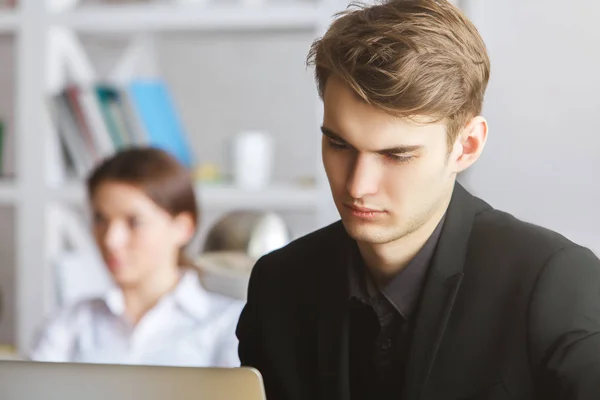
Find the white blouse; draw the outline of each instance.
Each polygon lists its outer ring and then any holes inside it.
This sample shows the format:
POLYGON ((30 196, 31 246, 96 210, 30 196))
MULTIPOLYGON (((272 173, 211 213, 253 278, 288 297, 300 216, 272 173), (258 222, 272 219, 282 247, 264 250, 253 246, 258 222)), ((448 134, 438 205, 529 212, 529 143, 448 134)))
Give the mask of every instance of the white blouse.
POLYGON ((238 346, 235 330, 243 305, 241 301, 206 291, 202 285, 197 272, 189 270, 185 273, 174 291, 164 297, 133 327, 124 318, 125 305, 122 293, 117 289, 110 290, 104 297, 85 300, 62 312, 41 331, 29 358, 38 361, 187 366, 235 367, 240 365, 237 352, 238 346))

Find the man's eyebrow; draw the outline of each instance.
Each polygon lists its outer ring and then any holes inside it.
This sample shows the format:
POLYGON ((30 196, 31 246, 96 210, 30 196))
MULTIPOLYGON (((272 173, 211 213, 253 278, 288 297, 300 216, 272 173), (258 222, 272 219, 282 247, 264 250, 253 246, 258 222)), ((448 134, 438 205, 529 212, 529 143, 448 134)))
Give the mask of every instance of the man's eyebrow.
POLYGON ((328 137, 333 140, 347 144, 347 143, 343 138, 333 131, 323 126, 322 125, 321 130, 322 134, 328 137))
MULTIPOLYGON (((376 153, 383 154, 383 155, 396 154, 408 153, 416 151, 421 149, 423 147, 420 145, 402 145, 376 151, 376 153)), ((324 135, 337 142, 348 144, 342 137, 330 129, 325 127, 321 127, 321 130, 324 135)))

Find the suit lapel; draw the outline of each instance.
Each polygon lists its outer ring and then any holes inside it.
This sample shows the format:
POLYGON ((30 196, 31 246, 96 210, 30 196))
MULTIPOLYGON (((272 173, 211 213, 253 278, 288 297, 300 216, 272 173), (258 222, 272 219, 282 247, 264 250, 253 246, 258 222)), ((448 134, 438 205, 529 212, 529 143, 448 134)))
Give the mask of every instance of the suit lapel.
POLYGON ((418 400, 422 398, 440 346, 462 281, 463 271, 469 236, 476 212, 484 206, 484 202, 478 203, 461 185, 457 183, 449 206, 446 214, 446 218, 424 287, 416 317, 412 340, 406 372, 406 400, 418 400))
POLYGON ((339 222, 340 228, 339 235, 341 239, 338 247, 330 252, 323 265, 319 281, 318 322, 318 383, 320 399, 325 400, 339 399, 344 400, 349 400, 349 368, 348 341, 349 337, 348 326, 349 322, 348 305, 348 291, 347 274, 346 270, 349 251, 350 238, 346 235, 343 226, 339 222))
POLYGON ((464 274, 460 273, 448 279, 442 277, 436 274, 431 275, 428 279, 424 290, 420 309, 414 330, 410 353, 408 362, 406 380, 406 400, 417 400, 421 398, 443 337, 448 320, 451 313, 455 298, 464 274))

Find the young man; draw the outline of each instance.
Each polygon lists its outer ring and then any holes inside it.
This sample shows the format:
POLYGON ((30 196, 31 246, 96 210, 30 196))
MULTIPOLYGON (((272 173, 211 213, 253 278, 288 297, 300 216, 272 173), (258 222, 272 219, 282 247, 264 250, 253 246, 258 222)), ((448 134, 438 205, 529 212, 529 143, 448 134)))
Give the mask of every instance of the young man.
POLYGON ((473 165, 483 150, 488 131, 486 120, 480 115, 490 67, 485 45, 473 24, 446 0, 393 0, 384 4, 347 10, 332 25, 324 37, 313 44, 309 59, 315 66, 318 85, 324 104, 322 158, 341 221, 304 237, 258 261, 252 273, 246 306, 238 323, 239 353, 243 365, 255 367, 263 374, 269 400, 362 399, 596 400, 600 399, 600 262, 591 252, 556 233, 515 219, 471 195, 455 181, 458 173, 473 165))

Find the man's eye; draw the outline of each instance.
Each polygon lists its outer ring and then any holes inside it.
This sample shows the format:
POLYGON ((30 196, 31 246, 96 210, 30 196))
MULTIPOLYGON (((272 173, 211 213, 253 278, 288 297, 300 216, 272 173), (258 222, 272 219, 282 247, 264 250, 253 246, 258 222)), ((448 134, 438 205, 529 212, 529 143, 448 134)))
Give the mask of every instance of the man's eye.
POLYGON ((347 145, 345 143, 328 139, 328 142, 329 146, 335 149, 343 149, 347 148, 347 145))
POLYGON ((390 154, 386 154, 386 157, 392 161, 400 163, 402 163, 410 161, 413 157, 411 156, 404 155, 390 154))
POLYGON ((107 222, 106 221, 106 219, 102 215, 98 213, 94 213, 93 218, 93 222, 95 225, 99 225, 99 224, 107 222))

